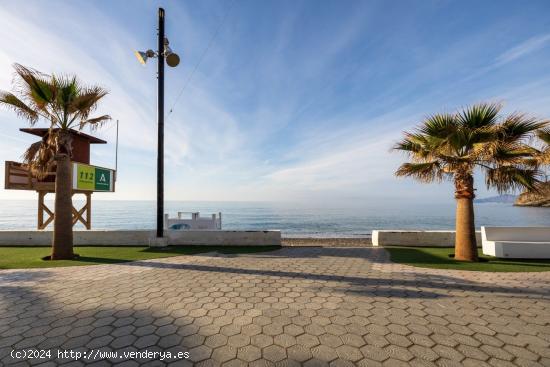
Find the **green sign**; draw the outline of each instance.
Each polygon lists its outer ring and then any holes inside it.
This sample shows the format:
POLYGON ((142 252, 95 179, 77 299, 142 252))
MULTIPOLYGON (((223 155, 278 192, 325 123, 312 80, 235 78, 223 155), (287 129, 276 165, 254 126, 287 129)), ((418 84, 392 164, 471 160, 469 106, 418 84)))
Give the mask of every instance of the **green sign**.
POLYGON ((94 191, 103 191, 110 192, 114 191, 114 171, 109 169, 78 163, 73 163, 73 190, 94 191))

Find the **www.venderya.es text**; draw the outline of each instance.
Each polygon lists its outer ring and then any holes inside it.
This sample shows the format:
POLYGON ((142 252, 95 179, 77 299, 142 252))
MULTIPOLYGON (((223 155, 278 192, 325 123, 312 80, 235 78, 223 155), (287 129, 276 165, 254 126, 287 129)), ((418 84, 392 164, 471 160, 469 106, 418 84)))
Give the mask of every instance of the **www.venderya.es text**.
POLYGON ((138 351, 112 351, 96 349, 92 349, 87 351, 44 349, 21 349, 11 351, 11 357, 16 360, 38 360, 42 359, 47 360, 52 359, 81 360, 100 360, 104 359, 115 360, 162 360, 175 360, 188 359, 190 356, 189 352, 177 351, 179 352, 163 351, 152 351, 148 350, 138 351))

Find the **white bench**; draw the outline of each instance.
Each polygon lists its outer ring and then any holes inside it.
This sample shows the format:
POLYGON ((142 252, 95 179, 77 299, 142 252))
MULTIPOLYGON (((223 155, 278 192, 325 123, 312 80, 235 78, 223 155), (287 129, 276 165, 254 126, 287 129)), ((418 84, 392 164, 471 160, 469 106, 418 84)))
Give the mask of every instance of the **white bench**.
POLYGON ((481 227, 482 243, 483 254, 504 258, 520 258, 543 259, 550 259, 550 227, 481 227))

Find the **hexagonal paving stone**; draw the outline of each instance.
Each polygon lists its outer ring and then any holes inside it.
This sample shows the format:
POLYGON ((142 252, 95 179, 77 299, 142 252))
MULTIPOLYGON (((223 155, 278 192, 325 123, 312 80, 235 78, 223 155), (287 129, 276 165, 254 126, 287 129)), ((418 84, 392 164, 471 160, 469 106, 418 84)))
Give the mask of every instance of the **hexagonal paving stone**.
POLYGON ((247 345, 238 349, 237 356, 240 359, 246 362, 250 362, 254 361, 262 357, 261 349, 255 346, 251 345, 247 345))
POLYGON ((338 354, 336 350, 334 348, 324 345, 320 345, 311 349, 313 357, 316 359, 323 361, 329 362, 338 358, 338 354))
POLYGON ((262 351, 262 357, 269 361, 276 362, 280 361, 286 358, 286 350, 283 348, 277 345, 272 345, 265 347, 262 351))
POLYGON ((212 354, 212 358, 216 361, 221 363, 232 360, 232 359, 236 358, 237 354, 237 349, 231 346, 227 345, 224 346, 220 347, 219 347, 214 350, 212 354))
POLYGON ((300 335, 296 338, 297 344, 310 348, 316 346, 320 344, 319 340, 316 336, 308 334, 304 334, 300 335))
POLYGON ((260 348, 263 348, 273 344, 274 342, 273 337, 267 335, 261 334, 250 337, 252 338, 251 339, 251 344, 256 346, 260 348))
POLYGON ((312 354, 309 348, 305 347, 301 345, 293 345, 287 349, 287 353, 288 357, 290 360, 294 360, 301 363, 306 361, 312 358, 312 354))

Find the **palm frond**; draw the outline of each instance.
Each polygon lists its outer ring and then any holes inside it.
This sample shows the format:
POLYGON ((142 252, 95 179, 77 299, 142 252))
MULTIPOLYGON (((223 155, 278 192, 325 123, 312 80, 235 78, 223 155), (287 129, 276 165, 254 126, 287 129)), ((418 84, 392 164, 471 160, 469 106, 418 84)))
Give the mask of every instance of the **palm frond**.
POLYGON ((19 82, 15 84, 19 85, 19 91, 33 104, 39 109, 43 109, 55 99, 56 89, 53 85, 50 77, 33 69, 28 68, 19 64, 14 64, 14 66, 16 73, 19 78, 19 82))
POLYGON ((461 126, 462 128, 473 129, 485 128, 496 124, 498 119, 498 115, 502 107, 502 105, 498 103, 479 103, 464 109, 456 114, 457 121, 461 126))
POLYGON ((108 91, 98 86, 95 86, 82 90, 76 98, 69 103, 68 107, 70 112, 79 114, 81 118, 85 119, 95 108, 99 100, 107 95, 108 91))
POLYGON ((31 162, 36 159, 41 148, 43 143, 42 141, 32 143, 29 147, 25 152, 22 157, 25 163, 29 164, 31 162))
POLYGON ((503 123, 499 125, 496 130, 497 135, 500 140, 511 142, 524 140, 529 138, 536 134, 538 130, 543 128, 548 125, 549 121, 527 116, 526 114, 519 113, 515 113, 507 116, 503 123))
POLYGON ((396 172, 396 176, 401 177, 411 177, 423 182, 427 183, 437 181, 442 181, 446 175, 444 170, 441 165, 439 161, 431 161, 433 162, 419 163, 405 163, 400 166, 396 172))
POLYGON ((537 169, 517 167, 518 166, 497 166, 497 167, 486 169, 486 182, 487 188, 495 188, 499 193, 503 193, 517 189, 523 190, 536 191, 542 175, 541 171, 537 169))
POLYGON ((0 91, 0 104, 1 104, 15 111, 17 115, 24 118, 28 120, 32 127, 39 119, 39 114, 20 99, 16 96, 10 92, 0 91))
POLYGON ((78 79, 74 76, 61 76, 53 75, 52 78, 58 92, 56 104, 61 107, 65 110, 68 110, 73 101, 79 96, 80 92, 80 87, 78 79))
POLYGON ((428 136, 437 137, 442 139, 446 139, 456 133, 458 129, 455 118, 452 114, 434 114, 425 119, 421 126, 417 130, 424 135, 428 136))
POLYGON ((55 164, 55 149, 53 146, 49 145, 47 140, 43 140, 32 144, 23 155, 23 160, 28 166, 30 171, 35 177, 42 178, 46 177, 52 170, 52 168, 55 164))
POLYGON ((425 146, 429 143, 424 139, 423 135, 418 134, 406 133, 405 138, 401 141, 395 144, 392 149, 402 151, 404 152, 415 161, 429 161, 433 160, 431 157, 433 150, 433 148, 425 146))
POLYGON ((498 140, 484 145, 484 151, 479 154, 478 157, 479 161, 488 164, 495 164, 499 165, 506 164, 522 164, 527 159, 535 158, 539 154, 539 150, 535 149, 535 148, 525 144, 517 142, 509 142, 498 140))
MULTIPOLYGON (((88 123, 84 122, 88 120, 90 115, 97 107, 98 101, 107 95, 108 91, 98 86, 94 86, 86 88, 82 88, 79 94, 67 107, 69 113, 73 115, 68 124, 69 127, 72 127, 74 123, 79 123, 79 128, 81 129, 88 123)), ((93 124, 93 129, 97 128, 103 124, 101 123, 93 124)))
POLYGON ((80 129, 82 129, 86 126, 90 126, 90 129, 95 130, 101 126, 106 122, 111 120, 111 116, 107 115, 103 115, 101 116, 81 121, 80 124, 80 129))
POLYGON ((549 128, 538 129, 537 134, 538 138, 545 143, 545 144, 550 145, 550 128, 549 128))

